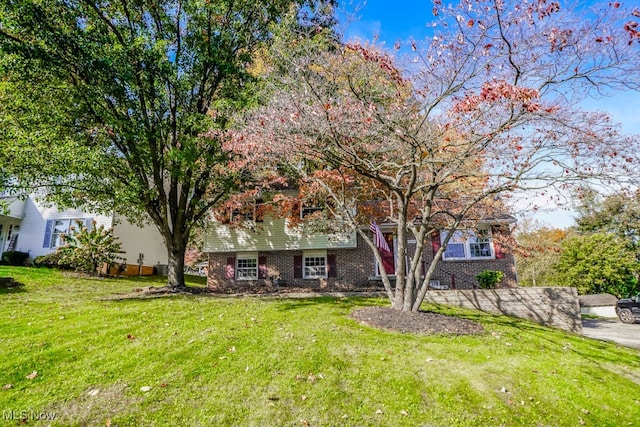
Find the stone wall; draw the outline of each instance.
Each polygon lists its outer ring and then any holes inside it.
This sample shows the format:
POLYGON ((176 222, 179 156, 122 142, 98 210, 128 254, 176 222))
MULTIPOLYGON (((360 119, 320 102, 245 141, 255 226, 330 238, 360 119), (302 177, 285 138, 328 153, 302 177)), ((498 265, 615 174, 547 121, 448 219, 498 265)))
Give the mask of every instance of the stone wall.
POLYGON ((582 326, 580 308, 576 288, 552 287, 524 287, 520 288, 482 290, 462 290, 428 291, 424 302, 456 306, 484 311, 489 313, 502 314, 535 321, 542 324, 581 334, 582 326))

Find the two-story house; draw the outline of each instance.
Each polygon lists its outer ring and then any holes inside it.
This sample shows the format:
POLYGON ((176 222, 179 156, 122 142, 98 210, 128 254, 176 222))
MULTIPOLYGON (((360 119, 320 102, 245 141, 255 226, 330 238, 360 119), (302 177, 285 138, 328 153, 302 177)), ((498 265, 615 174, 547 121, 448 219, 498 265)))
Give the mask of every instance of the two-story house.
MULTIPOLYGON (((255 287, 287 286, 316 289, 347 290, 370 288, 376 284, 381 284, 377 263, 371 249, 356 232, 323 234, 306 231, 304 223, 292 225, 287 218, 249 218, 249 227, 235 226, 219 221, 209 224, 205 237, 205 251, 209 253, 208 285, 213 288, 245 290, 255 287)), ((440 289, 470 289, 477 286, 476 275, 484 270, 499 270, 505 273, 501 286, 517 286, 514 256, 497 242, 510 233, 510 225, 516 222, 514 217, 506 216, 486 219, 475 225, 474 230, 459 230, 452 236, 432 279, 432 287, 440 289)), ((382 255, 387 273, 393 274, 396 267, 398 245, 394 224, 379 224, 390 251, 382 255)), ((446 236, 445 231, 430 236, 423 254, 423 264, 427 267, 446 236)), ((408 240, 409 253, 413 252, 416 241, 408 240)), ((304 207, 300 212, 305 216, 304 207)))

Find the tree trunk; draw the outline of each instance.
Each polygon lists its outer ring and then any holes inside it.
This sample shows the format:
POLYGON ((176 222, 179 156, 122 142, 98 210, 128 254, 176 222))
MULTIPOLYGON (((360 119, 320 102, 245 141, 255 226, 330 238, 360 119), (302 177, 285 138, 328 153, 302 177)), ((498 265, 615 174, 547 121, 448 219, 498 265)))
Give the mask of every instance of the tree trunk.
POLYGON ((184 277, 184 260, 186 249, 186 245, 179 242, 172 242, 173 244, 168 249, 168 271, 167 286, 171 288, 182 288, 186 287, 184 277))

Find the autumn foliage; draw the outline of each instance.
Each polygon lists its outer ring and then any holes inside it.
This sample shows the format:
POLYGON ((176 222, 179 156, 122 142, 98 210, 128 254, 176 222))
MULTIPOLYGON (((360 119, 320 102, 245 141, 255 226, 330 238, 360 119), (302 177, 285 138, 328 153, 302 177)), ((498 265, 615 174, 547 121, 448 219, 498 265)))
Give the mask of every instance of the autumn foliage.
POLYGON ((639 55, 634 25, 624 20, 635 14, 613 3, 590 12, 566 9, 557 2, 535 1, 506 3, 482 1, 463 1, 455 8, 434 1, 434 36, 424 44, 412 42, 414 54, 406 64, 375 45, 304 43, 302 35, 293 42, 282 41, 270 53, 274 66, 265 107, 251 113, 245 131, 232 141, 232 150, 258 159, 260 167, 287 172, 306 196, 330 200, 332 209, 367 241, 380 262, 380 256, 365 226, 374 219, 395 225, 398 244, 397 273, 393 287, 385 271, 380 271, 394 308, 417 311, 447 240, 422 276, 422 255, 427 237, 439 229, 475 228, 482 221, 491 221, 506 211, 506 202, 513 192, 551 187, 567 189, 578 182, 597 181, 602 185, 626 185, 636 174, 636 141, 621 136, 605 114, 582 111, 575 105, 585 96, 622 88, 638 89, 639 55), (413 252, 404 244, 409 237, 417 242, 413 252))

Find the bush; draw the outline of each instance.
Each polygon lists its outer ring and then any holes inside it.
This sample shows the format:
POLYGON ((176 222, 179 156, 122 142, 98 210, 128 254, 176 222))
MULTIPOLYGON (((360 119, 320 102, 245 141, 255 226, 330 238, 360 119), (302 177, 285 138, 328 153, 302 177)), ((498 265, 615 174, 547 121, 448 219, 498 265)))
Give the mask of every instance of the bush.
POLYGON ((488 270, 484 270, 476 276, 477 281, 478 280, 480 288, 485 289, 492 289, 496 287, 499 282, 503 279, 504 275, 503 271, 488 270))
POLYGON ((121 248, 121 244, 113 234, 113 229, 106 229, 102 226, 96 227, 95 220, 91 228, 87 228, 81 221, 77 221, 76 226, 71 228, 72 233, 61 236, 65 245, 59 248, 57 252, 60 257, 59 264, 67 265, 78 271, 94 274, 99 274, 104 266, 112 266, 125 259, 118 255, 124 253, 121 248))
POLYGON ((33 262, 35 267, 44 267, 64 269, 72 269, 71 265, 65 262, 63 258, 63 254, 59 251, 45 255, 36 257, 33 262))
POLYGON ((6 265, 17 266, 24 266, 26 261, 30 254, 26 252, 16 251, 7 251, 2 254, 0 264, 6 265))

